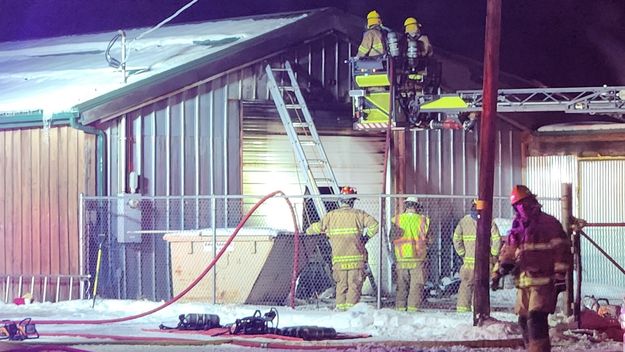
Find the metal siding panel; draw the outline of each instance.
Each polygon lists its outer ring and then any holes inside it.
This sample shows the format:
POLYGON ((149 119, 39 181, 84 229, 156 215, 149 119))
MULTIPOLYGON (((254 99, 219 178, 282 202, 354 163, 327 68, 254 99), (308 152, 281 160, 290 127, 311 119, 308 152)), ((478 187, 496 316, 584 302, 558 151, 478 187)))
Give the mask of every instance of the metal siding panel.
POLYGON ((224 175, 225 163, 222 156, 226 154, 225 148, 226 144, 226 139, 223 133, 226 121, 226 105, 225 107, 227 85, 225 79, 221 79, 218 86, 213 89, 213 102, 212 106, 213 116, 213 132, 212 136, 213 142, 213 155, 215 158, 213 159, 214 185, 213 193, 222 195, 226 193, 226 181, 223 176, 224 175))
POLYGON ((169 175, 169 195, 182 195, 182 189, 181 170, 184 166, 181 156, 182 150, 182 126, 181 126, 183 106, 180 94, 171 98, 168 102, 170 109, 170 113, 168 117, 170 127, 169 150, 169 160, 170 164, 169 175))
POLYGON ((199 193, 202 195, 207 195, 211 194, 212 186, 212 165, 213 161, 212 146, 212 120, 213 115, 211 114, 212 104, 212 93, 211 86, 208 84, 200 87, 199 98, 199 110, 200 114, 199 123, 199 143, 200 153, 199 157, 200 165, 200 189, 199 193))
POLYGON ((241 194, 241 133, 242 135, 241 127, 240 100, 228 101, 228 117, 227 121, 228 125, 227 134, 228 138, 227 153, 227 166, 228 170, 227 175, 228 179, 228 194, 241 194))
POLYGON ((155 195, 155 189, 156 161, 156 117, 154 112, 148 112, 142 116, 143 121, 141 125, 142 146, 141 151, 141 171, 139 189, 141 194, 150 195, 155 195))
POLYGON ((8 222, 5 216, 5 212, 6 208, 12 206, 9 203, 9 198, 7 197, 8 189, 7 185, 5 183, 9 175, 10 168, 8 166, 5 145, 5 137, 9 135, 8 131, 0 131, 0 275, 9 273, 8 272, 9 255, 7 245, 9 241, 8 238, 10 234, 8 231, 8 222))
MULTIPOLYGON (((565 156, 531 156, 527 158, 526 185, 539 197, 556 198, 560 198, 561 186, 562 183, 567 183, 577 184, 577 159, 575 156, 567 155, 565 156)), ((561 206, 559 201, 550 200, 548 201, 542 201, 544 211, 560 219, 561 217, 561 206)), ((574 196, 574 206, 577 204, 574 196)))
MULTIPOLYGON (((407 172, 408 192, 428 194, 433 193, 474 196, 477 194, 478 168, 477 156, 478 152, 478 131, 469 132, 457 130, 450 130, 446 131, 413 131, 407 145, 410 151, 407 172)), ((520 136, 508 130, 502 130, 499 134, 497 146, 498 150, 495 168, 496 174, 494 196, 506 196, 513 182, 520 178, 520 152, 520 136)))
POLYGON ((256 65, 244 68, 241 73, 241 84, 242 88, 241 93, 241 99, 246 100, 251 100, 255 99, 256 82, 257 78, 255 74, 255 69, 256 65))

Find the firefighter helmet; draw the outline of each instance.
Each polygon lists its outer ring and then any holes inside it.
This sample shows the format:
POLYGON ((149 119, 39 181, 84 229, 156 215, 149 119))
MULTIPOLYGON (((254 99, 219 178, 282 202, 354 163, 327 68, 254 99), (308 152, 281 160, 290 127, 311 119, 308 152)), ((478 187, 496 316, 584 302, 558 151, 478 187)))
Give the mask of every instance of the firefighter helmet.
POLYGON ((409 196, 404 200, 404 204, 406 208, 412 208, 416 209, 420 207, 420 204, 418 198, 414 196, 409 196))
POLYGON ((357 192, 355 188, 349 186, 345 186, 341 189, 340 194, 347 195, 353 194, 357 194, 357 192))
POLYGON ((367 26, 368 28, 373 26, 381 24, 381 18, 378 12, 374 10, 372 11, 370 11, 367 15, 367 26))
POLYGON ((407 203, 418 203, 419 201, 417 197, 413 196, 410 196, 406 198, 404 202, 407 203))
POLYGON ((530 197, 535 198, 535 195, 531 192, 527 186, 523 185, 515 185, 512 190, 510 195, 510 199, 511 205, 514 205, 522 200, 527 198, 530 197))
POLYGON ((408 17, 404 22, 405 32, 414 32, 418 30, 421 26, 416 19, 417 18, 412 17, 408 17))

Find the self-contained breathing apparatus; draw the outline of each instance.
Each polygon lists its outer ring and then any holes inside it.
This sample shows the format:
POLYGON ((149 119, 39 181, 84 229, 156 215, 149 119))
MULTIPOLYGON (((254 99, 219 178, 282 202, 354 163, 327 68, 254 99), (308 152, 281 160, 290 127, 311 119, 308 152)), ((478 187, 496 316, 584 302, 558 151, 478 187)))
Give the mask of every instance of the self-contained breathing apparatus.
POLYGON ((235 323, 227 325, 230 329, 230 334, 242 334, 246 335, 267 334, 280 334, 278 327, 279 318, 277 308, 271 308, 268 312, 263 315, 262 316, 260 310, 256 310, 252 316, 236 319, 235 323), (273 322, 275 318, 276 320, 275 326, 273 322))
POLYGON ((168 327, 162 324, 158 327, 162 330, 176 329, 183 330, 208 330, 208 329, 221 327, 220 324, 220 319, 218 315, 210 314, 202 314, 192 313, 190 314, 183 314, 179 315, 179 324, 175 327, 168 327))

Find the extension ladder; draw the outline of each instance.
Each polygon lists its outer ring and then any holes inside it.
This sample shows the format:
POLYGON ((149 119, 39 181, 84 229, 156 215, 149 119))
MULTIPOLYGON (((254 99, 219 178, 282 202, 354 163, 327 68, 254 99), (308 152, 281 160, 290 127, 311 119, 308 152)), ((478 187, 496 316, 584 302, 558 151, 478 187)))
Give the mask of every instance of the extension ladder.
MULTIPOLYGON (((273 68, 269 65, 265 66, 268 79, 268 86, 281 119, 284 125, 290 142, 294 149, 300 172, 303 176, 310 194, 316 196, 320 195, 320 187, 330 187, 334 194, 339 194, 339 187, 334 173, 331 167, 312 118, 304 99, 289 61, 285 61, 284 68, 273 68), (285 97, 289 102, 285 102, 285 97)), ((324 216, 327 212, 325 205, 320 197, 313 197, 314 204, 320 218, 324 216)))

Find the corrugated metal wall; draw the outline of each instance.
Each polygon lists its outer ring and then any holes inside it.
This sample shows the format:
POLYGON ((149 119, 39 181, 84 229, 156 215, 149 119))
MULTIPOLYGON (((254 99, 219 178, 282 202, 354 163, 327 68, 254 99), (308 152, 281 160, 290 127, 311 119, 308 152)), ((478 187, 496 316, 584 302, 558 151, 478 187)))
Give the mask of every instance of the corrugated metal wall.
MULTIPOLYGON (((280 66, 287 58, 303 69, 297 71, 298 78, 304 91, 323 100, 321 87, 328 91, 332 100, 348 101, 349 71, 344 60, 351 56, 350 43, 341 37, 331 33, 303 44, 297 48, 225 73, 208 82, 189 87, 185 90, 102 124, 107 136, 108 194, 113 195, 129 192, 129 173, 135 171, 140 179, 138 193, 159 196, 243 194, 241 126, 241 100, 270 100, 264 69, 267 62, 280 66)), ((169 271, 167 256, 168 248, 161 235, 143 235, 141 244, 119 244, 116 240, 116 229, 110 229, 106 264, 103 268, 105 280, 111 283, 110 295, 125 298, 145 297, 152 299, 165 299, 170 293, 153 291, 149 287, 168 287, 165 276, 155 274, 164 270, 169 271), (126 272, 120 273, 119 267, 127 268, 126 272)), ((179 213, 165 212, 162 229, 184 229, 210 226, 210 219, 199 210, 200 206, 190 201, 177 208, 179 213)), ((223 212, 242 211, 239 205, 229 207, 224 204, 223 212)), ((96 233, 88 233, 91 244, 95 242, 96 233)), ((217 226, 236 225, 232 223, 217 226)))
MULTIPOLYGON (((555 155, 553 156, 529 156, 527 159, 527 166, 525 178, 526 185, 532 190, 532 192, 540 197, 557 198, 561 197, 561 183, 572 183, 575 191, 578 184, 578 168, 577 157, 573 155, 555 155)), ((557 201, 543 201, 543 210, 561 220, 561 204, 557 201)), ((577 209, 578 197, 573 196, 573 209, 577 209)))
MULTIPOLYGON (((5 293, 6 275, 13 276, 9 300, 18 293, 18 276, 23 276, 22 293, 30 291, 31 275, 76 275, 80 274, 79 261, 78 205, 80 193, 95 194, 95 137, 69 127, 58 127, 47 130, 39 129, 5 130, 0 132, 0 275, 4 276, 0 282, 1 292, 5 293)), ((43 278, 36 278, 33 295, 36 301, 42 301, 43 278)), ((60 287, 62 299, 67 299, 69 291, 68 281, 64 280, 60 287)), ((50 279, 47 300, 54 300, 55 281, 50 279)), ((78 297, 77 285, 73 290, 73 299, 78 297)))
MULTIPOLYGON (((407 167, 407 193, 426 194, 461 195, 474 196, 478 191, 478 146, 479 128, 469 132, 462 130, 438 130, 412 131, 411 137, 407 142, 410 161, 407 167)), ((514 184, 520 183, 522 165, 520 147, 521 133, 500 121, 495 144, 497 149, 495 162, 494 195, 506 197, 514 184)))
MULTIPOLYGON (((591 223, 625 223, 625 159, 579 159, 579 216, 591 223)), ((615 286, 625 288, 625 276, 615 267, 593 246, 586 240, 582 238, 581 242, 583 277, 584 282, 609 286, 615 286)), ((625 264, 625 227, 589 227, 584 230, 592 239, 621 265, 625 264)))

